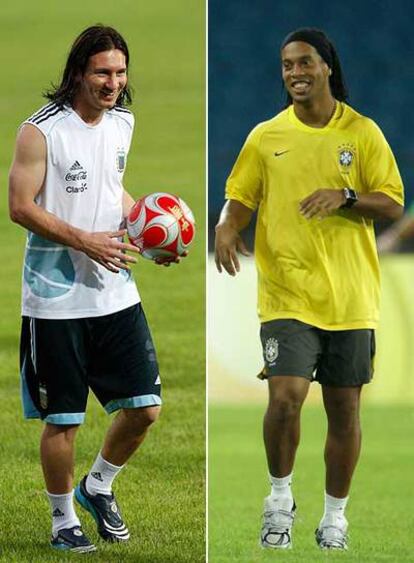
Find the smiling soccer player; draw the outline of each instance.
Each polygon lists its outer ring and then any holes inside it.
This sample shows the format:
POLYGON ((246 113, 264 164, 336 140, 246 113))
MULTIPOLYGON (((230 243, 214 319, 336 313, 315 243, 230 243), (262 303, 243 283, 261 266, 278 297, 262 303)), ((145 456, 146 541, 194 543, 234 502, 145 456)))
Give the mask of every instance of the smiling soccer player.
POLYGON ((133 132, 134 116, 126 107, 132 100, 127 77, 129 54, 126 42, 114 28, 98 25, 87 29, 75 40, 69 55, 60 85, 47 95, 50 102, 26 120, 20 130, 10 176, 10 218, 29 230, 24 263, 21 347, 21 372, 24 410, 26 418, 40 418, 46 423, 41 440, 41 461, 52 514, 52 548, 79 552, 95 551, 95 545, 83 534, 73 502, 74 445, 77 430, 84 419, 88 393, 91 388, 107 413, 118 412, 91 469, 76 488, 76 499, 96 520, 99 534, 106 541, 126 542, 130 535, 112 491, 114 479, 145 438, 149 427, 158 418, 161 402, 161 385, 155 350, 137 289, 129 267, 136 260, 130 253, 139 253, 136 247, 122 241, 126 231, 121 226, 135 202, 123 187, 122 181, 133 132))
POLYGON ((296 510, 291 487, 294 462, 300 436, 300 412, 312 380, 321 384, 328 425, 325 453, 326 471, 325 510, 316 532, 316 540, 321 549, 346 549, 348 524, 344 514, 353 475, 360 451, 361 437, 359 418, 361 387, 371 380, 379 304, 379 269, 372 219, 382 218, 395 219, 402 214, 403 190, 401 179, 391 150, 376 124, 347 105, 347 94, 337 53, 332 43, 321 30, 303 28, 289 34, 282 43, 280 54, 283 80, 287 94, 287 108, 272 119, 258 125, 248 136, 226 184, 226 202, 216 229, 216 266, 233 276, 241 269, 237 253, 248 254, 239 232, 248 226, 254 211, 258 209, 255 247, 264 366, 260 378, 268 380, 269 402, 264 421, 264 439, 271 485, 270 495, 265 499, 261 543, 262 547, 287 549, 292 546, 291 532, 296 510))

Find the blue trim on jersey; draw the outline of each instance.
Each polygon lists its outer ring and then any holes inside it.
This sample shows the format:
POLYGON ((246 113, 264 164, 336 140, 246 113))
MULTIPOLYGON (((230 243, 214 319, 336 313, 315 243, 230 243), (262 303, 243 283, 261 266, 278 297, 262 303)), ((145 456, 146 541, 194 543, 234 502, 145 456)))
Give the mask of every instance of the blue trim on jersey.
POLYGON ((136 408, 154 406, 161 405, 162 403, 161 398, 157 395, 153 394, 149 394, 122 399, 116 399, 111 401, 104 406, 105 411, 109 414, 117 410, 124 408, 136 408))
POLYGON ((23 361, 23 366, 22 366, 20 382, 21 392, 21 397, 23 408, 24 417, 27 419, 40 418, 40 413, 36 407, 31 397, 29 392, 25 374, 26 366, 26 356, 23 361))
POLYGON ((24 267, 24 278, 32 293, 37 296, 43 298, 55 298, 66 294, 71 290, 75 279, 75 271, 73 262, 67 249, 65 246, 52 242, 32 233, 29 233, 27 243, 24 267))
POLYGON ((65 413, 61 414, 49 414, 45 419, 44 417, 43 422, 59 425, 63 425, 82 424, 85 418, 85 413, 65 413))

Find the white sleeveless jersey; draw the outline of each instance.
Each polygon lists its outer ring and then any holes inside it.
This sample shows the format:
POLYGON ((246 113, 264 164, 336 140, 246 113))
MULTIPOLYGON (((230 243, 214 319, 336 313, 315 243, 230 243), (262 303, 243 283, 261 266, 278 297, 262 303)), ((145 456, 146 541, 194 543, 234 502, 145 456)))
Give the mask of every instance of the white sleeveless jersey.
MULTIPOLYGON (((118 230, 123 220, 122 205, 123 192, 122 179, 130 146, 134 123, 133 114, 124 108, 114 108, 106 112, 98 125, 90 126, 70 107, 60 108, 53 102, 42 108, 25 122, 37 127, 45 136, 47 147, 47 168, 44 186, 35 201, 38 205, 71 225, 90 232, 118 230)), ((23 273, 22 314, 37 318, 62 319, 93 317, 114 313, 139 302, 140 298, 131 274, 122 270, 118 274, 110 272, 81 252, 45 239, 29 231, 27 241, 23 273)))

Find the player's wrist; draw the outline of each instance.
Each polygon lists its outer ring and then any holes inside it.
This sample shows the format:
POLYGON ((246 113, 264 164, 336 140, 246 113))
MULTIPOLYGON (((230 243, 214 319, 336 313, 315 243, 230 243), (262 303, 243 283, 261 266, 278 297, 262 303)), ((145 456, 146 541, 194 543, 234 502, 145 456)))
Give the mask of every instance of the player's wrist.
POLYGON ((341 208, 352 208, 358 201, 358 195, 356 191, 352 188, 346 187, 342 190, 343 201, 343 205, 342 203, 341 208))
POLYGON ((80 229, 74 229, 74 241, 72 247, 76 250, 87 253, 87 251, 90 247, 89 243, 92 233, 87 232, 80 229))
POLYGON ((220 222, 216 225, 215 230, 216 235, 219 235, 223 233, 228 233, 233 231, 234 232, 238 234, 238 231, 235 226, 230 221, 226 220, 227 221, 220 222))
POLYGON ((223 232, 239 234, 246 226, 245 222, 241 220, 237 217, 233 215, 228 214, 224 218, 220 218, 220 219, 215 228, 215 232, 218 233, 223 232))

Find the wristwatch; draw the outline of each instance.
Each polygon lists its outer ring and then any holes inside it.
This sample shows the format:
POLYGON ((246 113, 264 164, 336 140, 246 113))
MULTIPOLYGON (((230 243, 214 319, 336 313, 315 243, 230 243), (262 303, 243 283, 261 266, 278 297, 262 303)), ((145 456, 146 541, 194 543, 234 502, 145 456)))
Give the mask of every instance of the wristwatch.
POLYGON ((345 197, 346 201, 345 202, 341 207, 342 208, 350 208, 358 201, 358 197, 356 192, 354 189, 345 187, 343 190, 343 193, 345 197))

